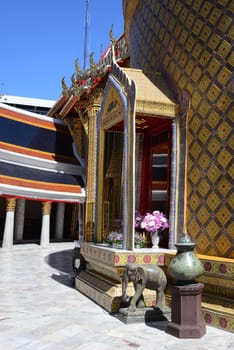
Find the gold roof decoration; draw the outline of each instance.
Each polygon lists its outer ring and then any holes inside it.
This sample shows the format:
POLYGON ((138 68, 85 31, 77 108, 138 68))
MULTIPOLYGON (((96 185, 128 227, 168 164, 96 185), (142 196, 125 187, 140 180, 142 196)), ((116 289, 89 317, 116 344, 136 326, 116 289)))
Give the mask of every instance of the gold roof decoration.
POLYGON ((138 69, 126 68, 121 68, 122 70, 130 80, 134 81, 136 85, 136 112, 139 113, 149 115, 158 115, 168 117, 175 117, 178 112, 178 105, 168 97, 169 93, 167 94, 165 93, 158 87, 144 74, 142 70, 138 69))
POLYGON ((64 76, 61 81, 62 89, 62 95, 69 97, 72 95, 75 95, 79 97, 85 93, 89 93, 107 76, 110 71, 111 62, 114 55, 116 62, 121 61, 129 57, 129 53, 126 44, 124 34, 117 40, 115 39, 113 31, 113 24, 109 31, 110 43, 103 54, 101 49, 99 62, 95 62, 94 57, 94 51, 89 56, 89 66, 86 70, 82 70, 79 64, 78 58, 75 59, 75 73, 72 74, 71 79, 71 86, 67 86, 65 79, 64 76))

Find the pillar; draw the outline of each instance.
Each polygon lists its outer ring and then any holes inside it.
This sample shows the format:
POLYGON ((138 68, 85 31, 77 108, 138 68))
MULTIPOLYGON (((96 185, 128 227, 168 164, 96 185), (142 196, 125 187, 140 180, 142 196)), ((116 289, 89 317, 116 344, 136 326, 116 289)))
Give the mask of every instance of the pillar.
POLYGON ((16 198, 7 198, 6 201, 6 215, 4 231, 3 235, 2 248, 12 248, 13 244, 14 223, 14 219, 16 202, 16 198))
POLYGON ((47 246, 49 244, 50 240, 50 218, 51 206, 51 202, 43 202, 42 205, 42 223, 41 232, 40 245, 43 247, 47 246))
POLYGON ((206 331, 206 327, 204 321, 202 321, 201 308, 201 295, 204 285, 201 283, 196 283, 189 285, 184 285, 180 286, 178 285, 172 286, 172 295, 171 318, 171 322, 169 322, 166 332, 170 334, 179 338, 200 338, 204 335, 206 331))
POLYGON ((63 238, 64 223, 65 207, 65 203, 57 203, 56 221, 55 234, 55 239, 61 241, 63 238))
MULTIPOLYGON (((97 89, 95 94, 89 102, 88 111, 88 136, 89 142, 88 149, 87 170, 86 193, 86 200, 85 221, 85 225, 84 229, 85 235, 85 241, 90 242, 94 240, 94 231, 95 211, 96 182, 96 164, 97 142, 97 128, 96 124, 97 120, 97 114, 100 108, 102 102, 103 94, 103 89, 97 89)), ((97 240, 96 236, 95 240, 97 240)))
POLYGON ((25 200, 23 199, 17 199, 16 205, 15 220, 15 225, 14 232, 15 240, 19 241, 23 240, 24 225, 25 211, 25 200))
POLYGON ((79 230, 79 242, 82 243, 84 242, 84 205, 83 203, 79 203, 78 206, 78 214, 79 230))
POLYGON ((177 182, 177 152, 178 154, 177 145, 177 129, 176 120, 172 120, 172 139, 171 160, 171 176, 170 197, 170 212, 169 239, 169 249, 174 249, 175 245, 176 237, 175 238, 176 217, 176 208, 177 208, 176 204, 177 182))

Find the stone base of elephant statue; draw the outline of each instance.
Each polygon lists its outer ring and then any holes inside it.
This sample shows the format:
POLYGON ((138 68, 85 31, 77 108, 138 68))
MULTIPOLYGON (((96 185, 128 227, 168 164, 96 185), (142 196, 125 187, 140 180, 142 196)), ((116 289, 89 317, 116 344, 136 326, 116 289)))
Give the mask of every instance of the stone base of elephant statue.
POLYGON ((171 319, 171 309, 167 307, 165 307, 161 309, 154 307, 137 308, 135 311, 129 311, 128 307, 124 308, 121 308, 116 316, 120 320, 126 324, 137 323, 146 323, 146 324, 154 322, 160 322, 161 325, 164 324, 164 329, 166 329, 168 323, 171 319))

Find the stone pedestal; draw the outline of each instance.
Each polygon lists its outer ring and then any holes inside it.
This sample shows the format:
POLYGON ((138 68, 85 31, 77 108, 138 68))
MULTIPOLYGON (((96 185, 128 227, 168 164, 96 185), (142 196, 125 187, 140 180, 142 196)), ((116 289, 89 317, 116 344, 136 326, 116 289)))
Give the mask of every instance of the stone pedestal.
POLYGON ((144 323, 148 324, 149 323, 158 322, 167 324, 167 323, 170 319, 171 315, 171 311, 168 307, 164 306, 166 307, 162 309, 152 307, 138 308, 134 311, 129 311, 128 308, 120 308, 118 313, 114 315, 120 320, 126 324, 137 323, 144 323))
POLYGON ((204 335, 206 331, 205 324, 202 320, 201 309, 201 293, 203 289, 204 285, 200 283, 196 283, 192 284, 179 286, 179 285, 172 286, 171 317, 171 321, 168 325, 166 332, 170 334, 179 338, 200 338, 204 335))

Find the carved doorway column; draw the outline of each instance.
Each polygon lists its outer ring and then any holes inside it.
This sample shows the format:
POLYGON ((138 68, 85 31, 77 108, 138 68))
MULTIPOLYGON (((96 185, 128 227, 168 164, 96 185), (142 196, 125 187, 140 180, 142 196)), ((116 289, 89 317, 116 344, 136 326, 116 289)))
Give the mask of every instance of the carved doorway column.
POLYGON ((96 164, 97 142, 97 129, 96 125, 97 121, 97 113, 99 112, 102 100, 103 94, 103 89, 97 89, 94 93, 94 95, 90 98, 90 102, 88 108, 88 138, 89 142, 88 146, 87 173, 87 180, 86 184, 87 194, 86 205, 85 228, 85 241, 93 241, 94 237, 95 206, 96 186, 96 164))

